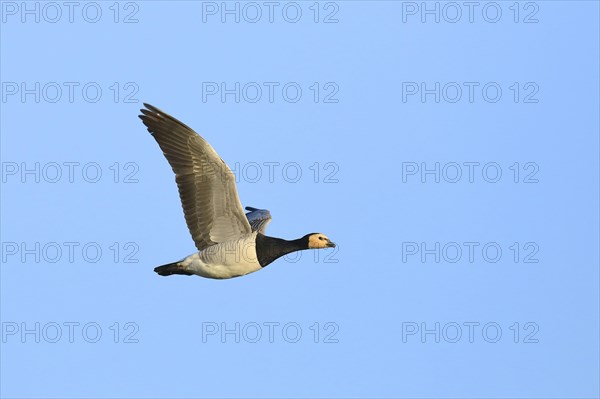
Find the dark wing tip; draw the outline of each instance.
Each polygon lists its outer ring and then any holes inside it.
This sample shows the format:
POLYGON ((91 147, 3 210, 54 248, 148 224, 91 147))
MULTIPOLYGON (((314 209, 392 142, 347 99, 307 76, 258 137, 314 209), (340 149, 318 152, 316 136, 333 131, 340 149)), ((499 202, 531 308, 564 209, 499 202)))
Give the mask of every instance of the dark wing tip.
POLYGON ((152 114, 148 113, 146 113, 149 111, 143 110, 142 110, 143 113, 143 115, 138 115, 138 117, 142 120, 143 124, 147 127, 148 131, 152 133, 153 129, 152 124, 152 119, 156 119, 155 118, 152 114), (143 112, 143 111, 147 111, 145 112, 143 112))
POLYGON ((157 108, 147 103, 143 103, 143 104, 145 108, 140 109, 140 112, 144 115, 148 115, 159 116, 166 115, 164 112, 157 108))
MULTIPOLYGON (((162 111, 161 111, 157 108, 148 103, 143 103, 144 107, 151 111, 157 112, 161 112, 162 114, 162 111)), ((141 111, 143 112, 143 108, 141 111)))
POLYGON ((178 126, 183 129, 188 130, 190 134, 197 135, 191 128, 172 116, 157 108, 147 103, 142 104, 147 108, 139 110, 143 114, 139 116, 140 118, 149 129, 152 128, 158 128, 160 124, 163 129, 169 125, 169 128, 174 128, 178 126))
POLYGON ((153 112, 152 108, 156 109, 150 105, 144 102, 144 106, 149 109, 140 109, 141 115, 137 115, 146 125, 146 121, 152 116, 156 117, 156 113, 154 112, 153 112))
POLYGON ((246 206, 245 209, 252 212, 252 211, 256 211, 260 209, 252 207, 250 207, 250 206, 246 206))
POLYGON ((143 115, 156 115, 155 113, 149 110, 145 109, 141 109, 140 111, 141 111, 143 115))
POLYGON ((150 133, 154 133, 155 130, 159 128, 160 124, 164 123, 171 119, 177 123, 182 124, 159 109, 147 103, 143 103, 146 109, 140 109, 141 115, 137 115, 142 121, 147 128, 150 133))

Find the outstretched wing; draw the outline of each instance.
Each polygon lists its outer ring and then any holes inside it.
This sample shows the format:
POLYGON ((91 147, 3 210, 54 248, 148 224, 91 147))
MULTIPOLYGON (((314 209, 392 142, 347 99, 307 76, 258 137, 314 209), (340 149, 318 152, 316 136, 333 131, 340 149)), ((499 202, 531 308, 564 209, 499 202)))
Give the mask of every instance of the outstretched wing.
POLYGON ((175 174, 186 222, 196 246, 200 250, 216 243, 232 240, 251 232, 251 227, 246 218, 239 199, 233 173, 208 142, 183 123, 149 104, 143 104, 148 109, 140 109, 143 115, 139 116, 159 145, 175 174))
POLYGON ((264 209, 259 209, 251 207, 244 208, 249 211, 246 216, 253 232, 256 231, 260 232, 261 234, 265 234, 266 228, 272 219, 271 215, 269 211, 264 209))

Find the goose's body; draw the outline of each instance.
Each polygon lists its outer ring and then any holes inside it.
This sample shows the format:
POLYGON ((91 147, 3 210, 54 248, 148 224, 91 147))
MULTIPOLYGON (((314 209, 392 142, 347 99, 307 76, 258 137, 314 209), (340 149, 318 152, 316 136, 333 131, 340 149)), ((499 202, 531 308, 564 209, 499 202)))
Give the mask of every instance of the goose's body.
POLYGON ((167 276, 175 274, 196 275, 208 278, 223 279, 241 276, 261 269, 283 255, 296 251, 312 248, 324 248, 336 246, 321 233, 312 233, 296 240, 289 241, 264 235, 266 227, 271 220, 271 216, 268 210, 246 207, 250 212, 244 214, 237 192, 233 173, 208 143, 190 128, 171 116, 148 104, 144 104, 147 109, 142 109, 140 117, 158 143, 176 175, 176 180, 187 224, 198 251, 179 261, 154 268, 158 274, 167 276))
POLYGON ((216 244, 193 254, 187 257, 179 263, 181 268, 189 273, 209 278, 224 279, 241 276, 261 269, 256 252, 256 238, 258 231, 249 235, 241 237, 238 239, 216 244))

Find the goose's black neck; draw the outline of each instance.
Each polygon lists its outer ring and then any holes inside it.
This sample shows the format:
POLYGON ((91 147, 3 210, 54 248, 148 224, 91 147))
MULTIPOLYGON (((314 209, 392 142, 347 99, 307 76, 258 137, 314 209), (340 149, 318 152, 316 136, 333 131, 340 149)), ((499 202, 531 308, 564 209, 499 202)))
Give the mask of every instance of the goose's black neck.
POLYGON ((290 241, 278 238, 271 237, 258 233, 256 239, 256 252, 259 263, 263 268, 278 258, 292 252, 308 249, 308 236, 303 237, 295 240, 290 241))

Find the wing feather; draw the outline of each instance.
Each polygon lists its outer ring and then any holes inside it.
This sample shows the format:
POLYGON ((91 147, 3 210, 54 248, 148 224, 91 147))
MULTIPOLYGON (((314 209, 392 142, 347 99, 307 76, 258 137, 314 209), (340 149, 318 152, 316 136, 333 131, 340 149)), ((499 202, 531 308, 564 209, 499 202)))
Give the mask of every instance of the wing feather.
POLYGON ((265 234, 267 226, 272 219, 271 215, 269 211, 265 209, 259 209, 251 207, 244 208, 249 211, 246 216, 253 232, 256 231, 260 232, 261 234, 265 234))
POLYGON ((143 105, 148 109, 141 109, 142 115, 139 116, 159 145, 174 172, 187 225, 197 248, 201 250, 217 243, 232 240, 252 232, 251 227, 245 216, 237 191, 234 174, 207 141, 186 125, 155 107, 148 104, 143 105))

